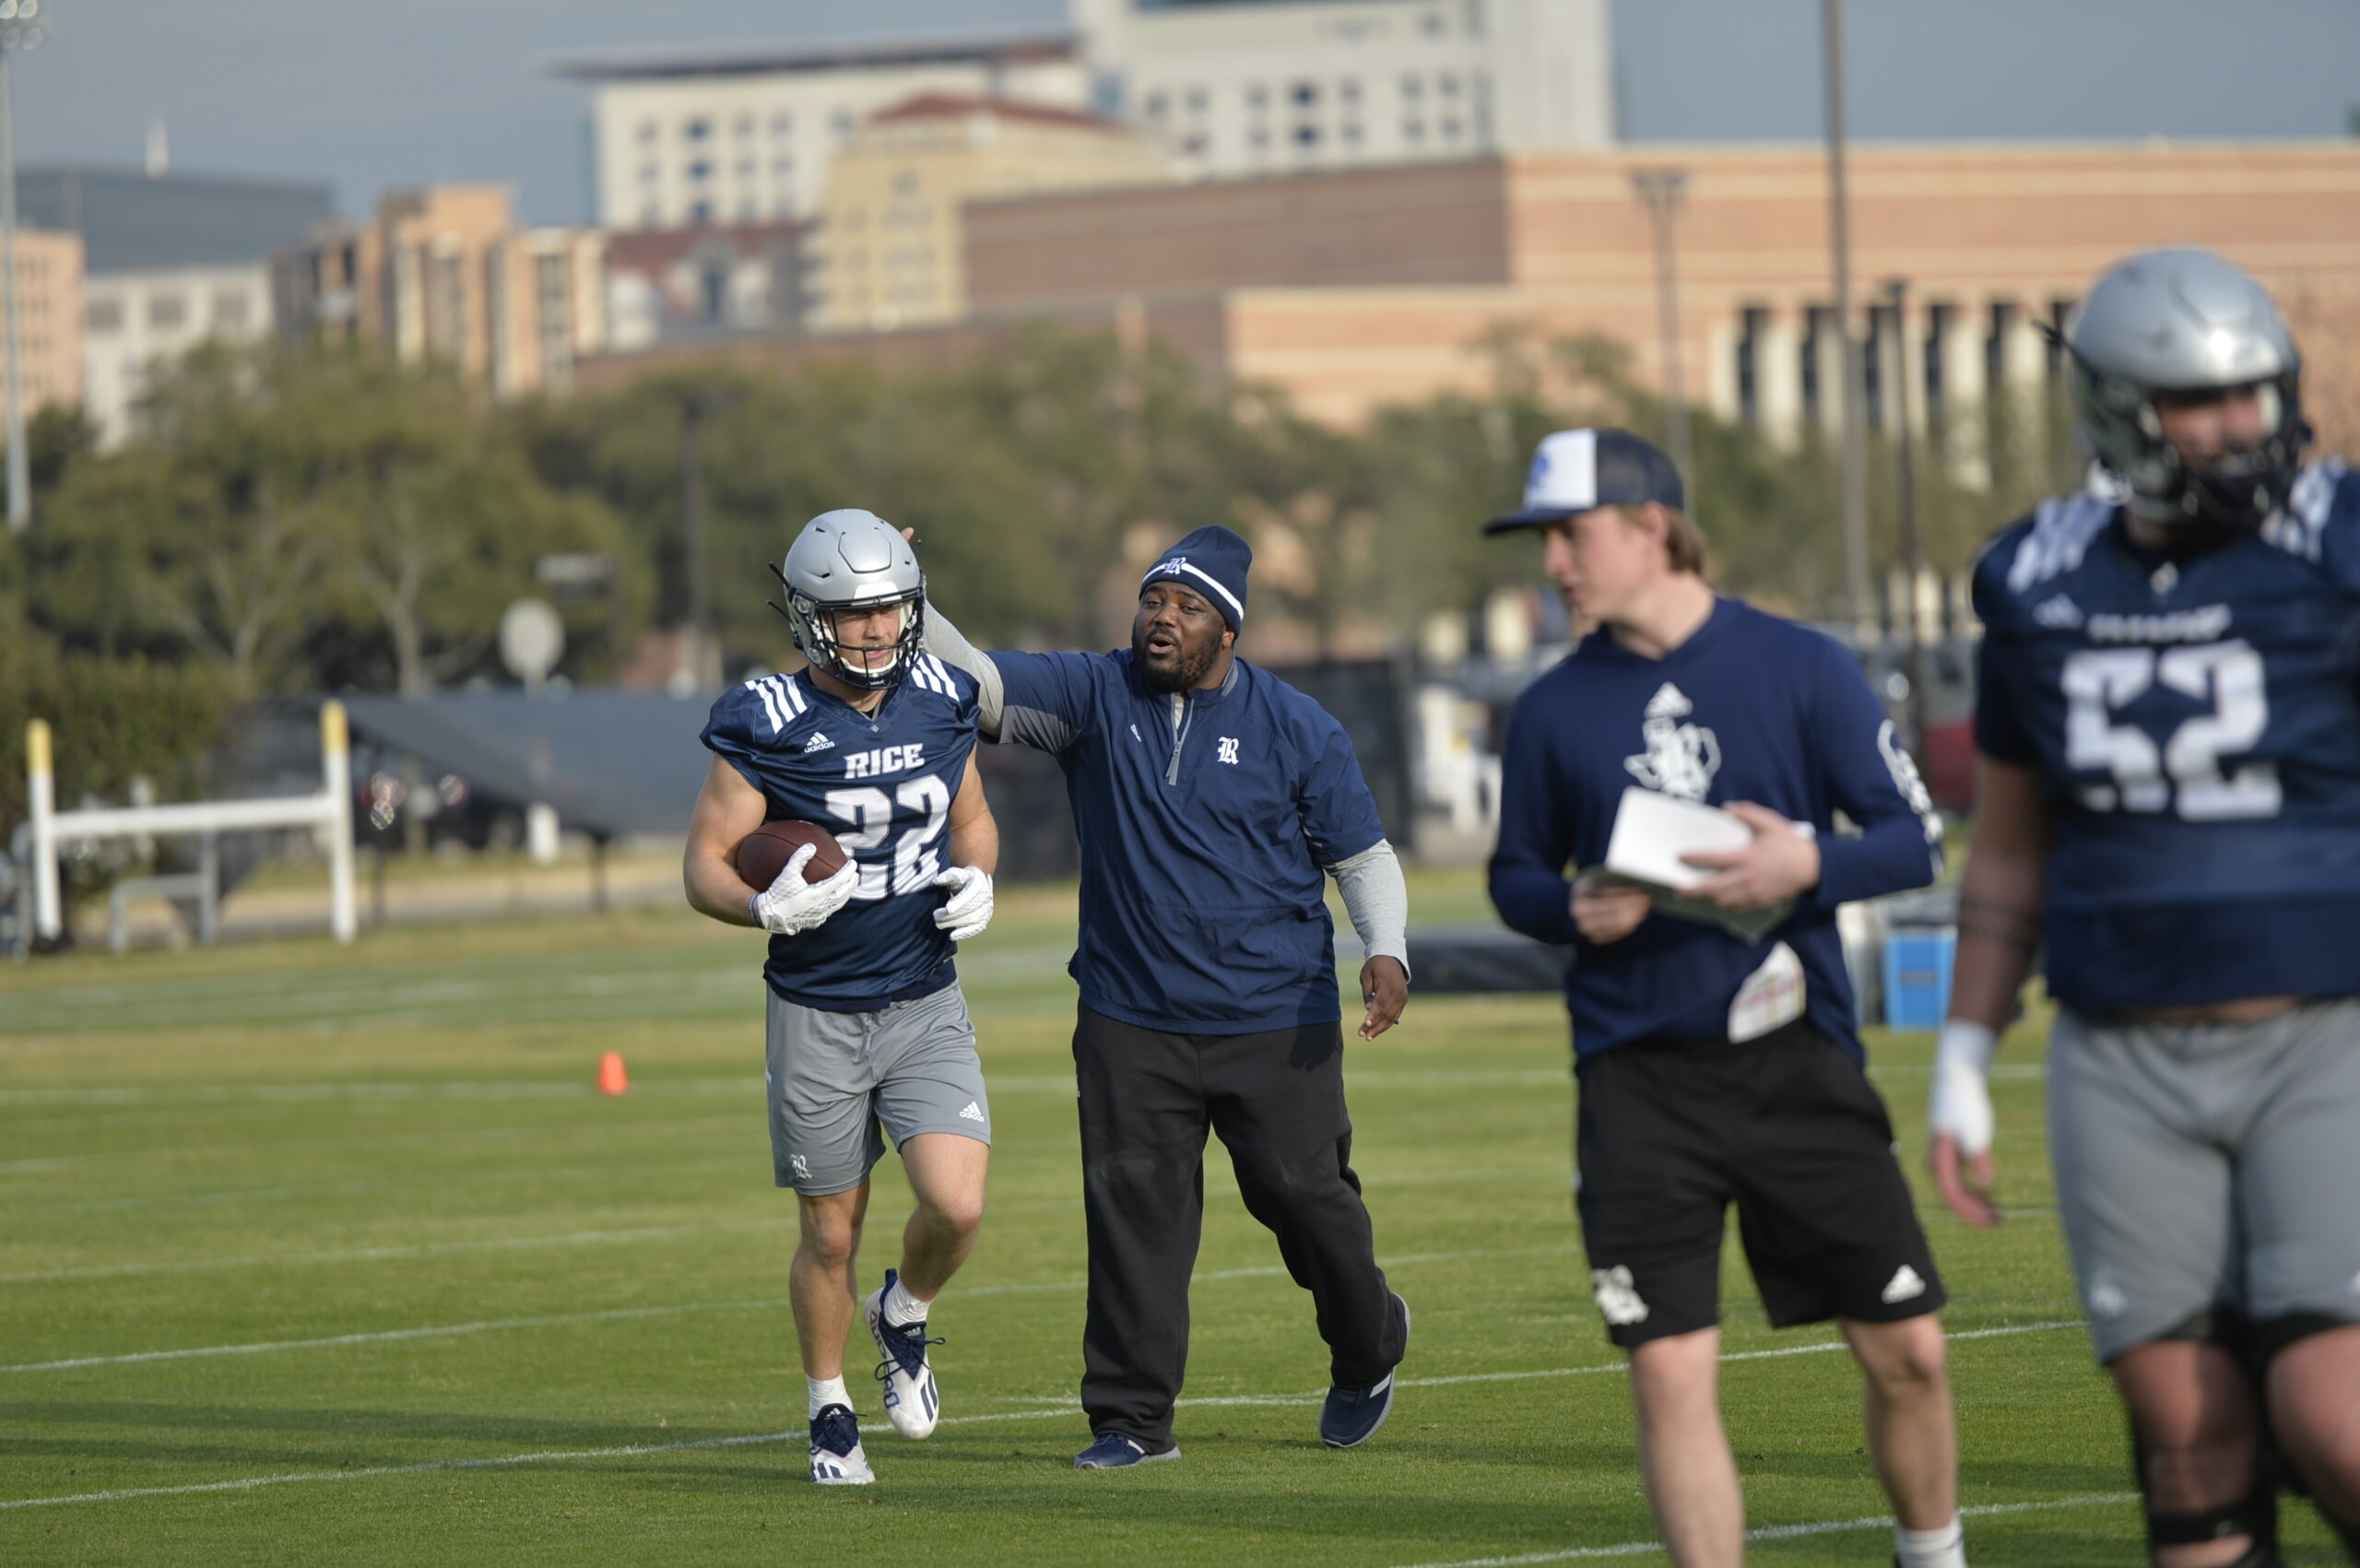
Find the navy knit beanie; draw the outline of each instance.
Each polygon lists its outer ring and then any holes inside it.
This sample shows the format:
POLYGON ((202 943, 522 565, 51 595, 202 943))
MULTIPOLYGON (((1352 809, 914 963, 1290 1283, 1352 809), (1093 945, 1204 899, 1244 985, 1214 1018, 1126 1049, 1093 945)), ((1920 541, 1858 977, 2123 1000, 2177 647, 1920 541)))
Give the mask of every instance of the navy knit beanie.
POLYGON ((1196 529, 1167 548, 1141 580, 1141 592, 1157 580, 1175 581, 1198 593, 1213 605, 1233 634, 1241 631, 1247 597, 1247 576, 1253 554, 1245 540, 1229 528, 1216 525, 1196 529))

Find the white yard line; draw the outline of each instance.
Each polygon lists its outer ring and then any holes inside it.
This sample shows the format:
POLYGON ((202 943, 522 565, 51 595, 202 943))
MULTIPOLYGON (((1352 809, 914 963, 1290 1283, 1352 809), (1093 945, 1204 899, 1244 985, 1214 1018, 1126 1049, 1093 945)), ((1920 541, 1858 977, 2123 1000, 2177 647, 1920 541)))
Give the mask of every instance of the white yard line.
MULTIPOLYGON (((736 1303, 691 1303, 604 1310, 344 1334, 309 1338, 236 1343, 60 1359, 42 1362, 0 1365, 1 1374, 404 1341, 527 1328, 702 1313, 779 1309, 788 1304, 785 1297, 736 1303)), ((1384 1267, 1395 1268, 1439 1263, 1571 1252, 1569 1244, 1552 1245, 1401 1256, 1378 1260, 1384 1267)), ((1085 1279, 963 1287, 957 1292, 962 1299, 1083 1291, 1085 1279)), ((1283 1267, 1268 1266, 1199 1272, 1193 1277, 1199 1282, 1284 1276, 1283 1267)))
MULTIPOLYGON (((125 1489, 41 1498, 0 1500, 0 1511, 247 1490, 268 1486, 643 1456, 656 1453, 808 1441, 806 1431, 796 1431, 584 1450, 553 1451, 326 1471, 304 1471, 168 1487, 125 1489)), ((1581 1367, 1399 1380, 1402 1387, 1526 1381, 1625 1371, 1620 1362, 1581 1367)), ((1652 1541, 1518 1557, 1480 1559, 1420 1568, 1496 1568, 1593 1556, 1634 1555, 1660 1549, 1652 1541)), ((1325 1400, 1325 1389, 1280 1395, 1181 1398, 1179 1407, 1196 1409, 1316 1405, 1325 1400)), ((958 1426, 1048 1419, 1071 1419, 1082 1413, 1077 1403, 1060 1403, 1030 1409, 945 1418, 940 1426, 958 1426)), ((1891 1523, 1887 1518, 1769 1527, 1749 1533, 1749 1539, 1763 1540, 1871 1527, 1891 1523)), ((2132 1493, 1961 1510, 1971 1515, 2130 1501, 2132 1493)), ((2082 1326, 2062 1321, 1965 1332, 1949 1336, 1955 1340, 1986 1338, 2082 1326)), ((1719 1358, 1730 1362, 1843 1350, 1839 1341, 1767 1351, 1734 1352, 1719 1358)), ((666 1309, 625 1309, 597 1316, 650 1315, 666 1309)), ((886 1428, 871 1422, 862 1430, 880 1432, 886 1428)))

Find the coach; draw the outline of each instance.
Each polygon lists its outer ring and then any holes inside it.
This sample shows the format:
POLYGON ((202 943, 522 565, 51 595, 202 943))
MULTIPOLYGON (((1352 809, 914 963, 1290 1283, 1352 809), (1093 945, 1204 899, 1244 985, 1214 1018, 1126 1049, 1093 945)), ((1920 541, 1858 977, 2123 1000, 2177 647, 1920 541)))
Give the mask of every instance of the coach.
POLYGON ((1540 530, 1545 571, 1589 634, 1518 699, 1504 744, 1501 834, 1490 871, 1491 896, 1509 925, 1575 949, 1565 983, 1579 1077, 1577 1205, 1597 1300, 1613 1341, 1629 1354, 1645 1489, 1676 1568, 1718 1568, 1741 1561, 1742 1502, 1717 1399, 1717 1274, 1727 1208, 1737 1206, 1746 1255, 1773 1326, 1835 1318, 1867 1376, 1868 1445, 1897 1515, 1896 1559, 1906 1568, 1962 1568, 1952 1418, 1937 1311, 1943 1292, 1896 1158, 1885 1107, 1864 1074, 1835 922, 1838 902, 1925 884, 1939 869, 1940 831, 1914 770, 1858 670, 1833 640, 1715 594, 1704 579, 1704 537, 1684 513, 1681 477, 1658 450, 1626 431, 1596 429, 1551 434, 1535 454, 1523 507, 1486 531, 1540 530), (1753 832, 1743 848, 1685 858, 1712 871, 1677 912, 1597 876, 1625 796, 1651 809, 1646 793, 1726 809, 1753 832), (1839 811, 1860 831, 1837 837, 1839 811))
POLYGON ((1076 1464, 1099 1469, 1178 1456, 1171 1425, 1187 1354, 1188 1286, 1201 1228, 1203 1150, 1209 1127, 1227 1146, 1246 1208, 1275 1233, 1290 1276, 1312 1294, 1332 1365, 1318 1432, 1329 1446, 1357 1446, 1386 1419, 1410 1315, 1375 1260, 1371 1222, 1351 1165, 1332 925, 1322 898, 1332 873, 1364 947, 1363 1040, 1397 1023, 1406 1002, 1406 887, 1351 746, 1339 723, 1307 697, 1233 654, 1247 605, 1250 548, 1217 525, 1191 532, 1143 577, 1129 649, 1101 654, 978 653, 930 609, 927 647, 978 678, 984 735, 1053 753, 1065 771, 1082 859, 1078 946, 1068 967, 1080 987, 1075 1041, 1089 1255, 1082 1399, 1095 1439, 1076 1464))

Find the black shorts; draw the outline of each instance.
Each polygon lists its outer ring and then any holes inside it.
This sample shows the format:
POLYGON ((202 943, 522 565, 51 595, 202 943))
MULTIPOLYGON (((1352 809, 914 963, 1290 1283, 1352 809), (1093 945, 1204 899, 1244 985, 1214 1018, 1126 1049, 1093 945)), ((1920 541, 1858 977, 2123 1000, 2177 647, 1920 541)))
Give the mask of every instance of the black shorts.
POLYGON ((1839 1317, 1870 1322, 1897 1321, 1938 1310, 1946 1299, 1896 1154, 1886 1108, 1852 1055, 1819 1032, 1796 1023, 1749 1043, 1651 1044, 1613 1048, 1582 1068, 1578 1112, 1578 1208, 1596 1294, 1613 1343, 1627 1347, 1717 1325, 1725 1208, 1737 1204, 1744 1249, 1771 1324, 1780 1327, 1839 1317))

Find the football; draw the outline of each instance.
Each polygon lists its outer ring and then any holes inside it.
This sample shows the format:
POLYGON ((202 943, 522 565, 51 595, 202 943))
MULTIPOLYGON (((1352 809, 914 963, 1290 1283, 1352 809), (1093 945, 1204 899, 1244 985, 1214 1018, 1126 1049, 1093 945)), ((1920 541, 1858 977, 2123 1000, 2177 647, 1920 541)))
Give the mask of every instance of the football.
POLYGON ((801 872, 807 884, 825 881, 846 863, 846 855, 832 831, 808 821, 784 819, 767 822, 739 841, 732 855, 734 867, 746 885, 758 890, 768 890, 795 853, 805 844, 814 844, 817 850, 801 872))

